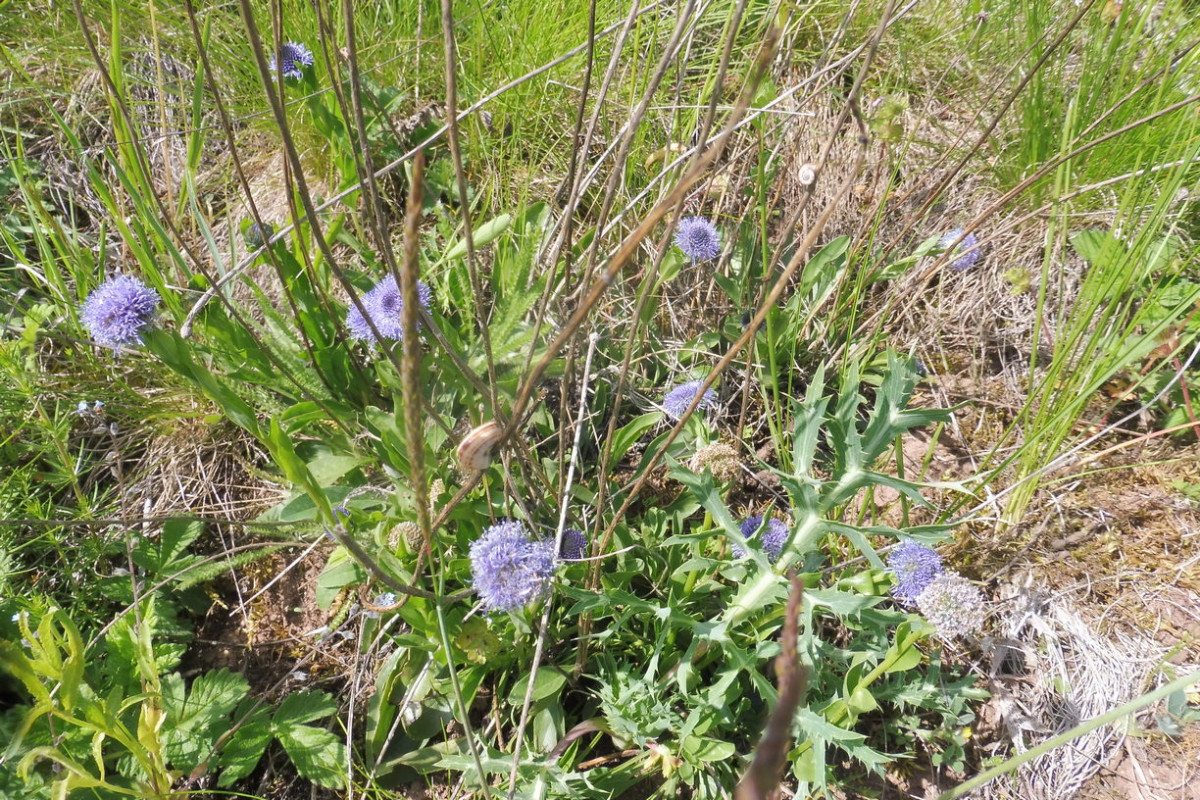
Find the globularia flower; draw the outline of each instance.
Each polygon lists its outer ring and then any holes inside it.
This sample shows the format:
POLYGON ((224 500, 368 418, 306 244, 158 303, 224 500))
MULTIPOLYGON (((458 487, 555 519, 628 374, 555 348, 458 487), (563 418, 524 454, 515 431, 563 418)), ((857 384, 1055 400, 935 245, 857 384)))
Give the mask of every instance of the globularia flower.
MULTIPOLYGON (((385 338, 399 341, 403 339, 403 332, 401 322, 401 314, 403 303, 400 290, 395 279, 391 274, 379 281, 369 292, 361 296, 360 301, 380 334, 385 338)), ((375 341, 375 336, 361 311, 352 304, 348 310, 346 322, 347 327, 354 338, 371 342, 375 341)), ((432 298, 432 290, 424 282, 418 281, 417 286, 418 298, 423 308, 428 309, 432 298)))
POLYGON ((724 483, 735 480, 741 473, 741 464, 738 450, 726 442, 714 442, 699 448, 690 460, 688 465, 691 470, 698 473, 708 470, 716 481, 724 483))
MULTIPOLYGON (((789 531, 785 523, 776 518, 769 518, 761 537, 761 548, 768 557, 769 561, 773 563, 780 557, 789 535, 789 531)), ((762 525, 764 516, 756 514, 748 517, 741 523, 740 528, 742 535, 747 539, 751 539, 762 525)), ((734 558, 741 558, 747 555, 747 551, 738 544, 734 544, 731 549, 734 558)))
POLYGON ((582 531, 575 529, 566 529, 563 533, 559 554, 559 558, 564 561, 577 561, 585 557, 587 550, 587 537, 582 531))
MULTIPOLYGON (((662 405, 665 413, 673 419, 677 420, 681 418, 696 396, 703 384, 703 380, 696 380, 682 384, 671 389, 664 397, 662 405)), ((719 401, 716 394, 711 388, 705 391, 697 407, 697 411, 702 411, 716 406, 719 401)))
POLYGON ((140 334, 152 322, 160 300, 159 294, 134 277, 121 275, 111 278, 103 283, 87 297, 81 308, 80 319, 94 340, 99 344, 116 349, 121 346, 140 342, 140 334))
POLYGON ((552 541, 531 541, 523 525, 518 521, 504 520, 490 527, 470 546, 470 560, 473 585, 485 611, 512 611, 522 608, 545 595, 548 591, 556 560, 552 541))
MULTIPOLYGON (((977 247, 978 241, 974 233, 968 233, 955 247, 952 254, 954 258, 950 265, 953 270, 960 271, 966 270, 975 264, 982 255, 977 247)), ((939 247, 944 251, 962 236, 964 231, 960 228, 951 231, 943 235, 939 241, 939 247)))
POLYGON ((912 541, 903 541, 887 555, 887 564, 896 577, 896 583, 892 589, 892 593, 905 604, 912 605, 925 588, 939 575, 943 573, 943 563, 941 558, 934 550, 912 541))
POLYGON ((987 616, 986 602, 980 590, 970 581, 953 571, 947 571, 934 578, 916 599, 917 609, 935 627, 943 638, 952 638, 964 636, 980 631, 987 616))
POLYGON ((700 217, 686 217, 681 220, 676 231, 674 242, 687 257, 694 263, 709 260, 717 257, 720 252, 720 237, 717 228, 709 221, 700 217))
POLYGON ((261 224, 254 222, 247 227, 243 235, 244 241, 249 248, 258 249, 264 246, 269 238, 274 235, 274 227, 269 223, 265 222, 261 224))
POLYGON ((304 45, 296 41, 283 44, 278 58, 272 57, 270 63, 270 69, 273 74, 281 67, 283 76, 288 79, 299 80, 303 77, 302 67, 311 67, 314 62, 313 53, 304 45))

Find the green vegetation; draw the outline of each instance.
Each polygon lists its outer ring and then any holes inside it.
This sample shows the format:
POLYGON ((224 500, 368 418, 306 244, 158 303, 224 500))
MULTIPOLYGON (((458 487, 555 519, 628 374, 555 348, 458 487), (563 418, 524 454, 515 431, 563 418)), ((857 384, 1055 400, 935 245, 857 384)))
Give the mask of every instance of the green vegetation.
MULTIPOLYGON (((1189 5, 1002 0, 998 3, 559 3, 301 2, 170 5, 90 0, 22 8, 0 6, 0 691, 0 794, 35 798, 409 796, 415 786, 478 797, 765 797, 780 781, 798 798, 914 792, 918 780, 950 793, 990 769, 1017 782, 1038 766, 981 713, 1053 647, 1012 622, 1034 576, 1060 601, 1072 591, 1043 565, 1079 504, 1112 520, 1122 504, 1085 500, 1096 461, 1195 520, 1200 313, 1196 202, 1200 159, 1199 22, 1189 5), (917 543, 923 577, 888 559, 900 542, 917 543), (1177 465, 1166 492, 1150 467, 1177 465), (934 573, 967 576, 942 595, 934 573)), ((1180 742, 1195 721, 1200 644, 1186 638, 1154 656, 1102 711, 1162 704, 1129 725, 1180 742)), ((1154 590, 1200 591, 1179 530, 1142 508, 1127 521, 1157 532, 1154 590)), ((1024 744, 1107 729, 1077 717, 1024 744)), ((1046 693, 1074 701, 1084 682, 1055 674, 1046 693)), ((1092 577, 1095 554, 1081 547, 1064 561, 1092 577)))

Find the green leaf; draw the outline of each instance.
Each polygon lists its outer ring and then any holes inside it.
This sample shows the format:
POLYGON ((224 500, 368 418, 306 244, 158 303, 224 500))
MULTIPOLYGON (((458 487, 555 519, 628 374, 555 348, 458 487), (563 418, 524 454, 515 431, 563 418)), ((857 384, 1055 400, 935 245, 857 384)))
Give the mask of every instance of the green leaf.
POLYGON ((361 583, 366 577, 366 573, 360 565, 352 559, 344 548, 339 547, 332 551, 324 569, 318 579, 315 598, 319 608, 327 610, 344 587, 361 583))
POLYGON ((876 604, 882 599, 878 597, 865 597, 854 593, 844 592, 833 589, 807 589, 804 595, 804 601, 815 606, 828 608, 839 616, 851 615, 876 604))
MULTIPOLYGON (((532 700, 535 703, 557 695, 566 684, 567 677, 561 670, 551 667, 542 667, 537 671, 534 681, 532 700)), ((528 675, 524 675, 522 679, 513 686, 508 695, 508 703, 519 706, 523 703, 528 684, 528 675)))
POLYGON ((615 432, 612 441, 612 462, 615 463, 619 461, 645 432, 660 422, 663 417, 662 412, 655 411, 643 414, 635 418, 615 432))
MULTIPOLYGON (((489 244, 501 235, 510 225, 512 221, 512 215, 504 213, 472 230, 472 244, 477 250, 489 244)), ((446 253, 443 259, 448 261, 462 258, 467 255, 467 242, 465 237, 457 241, 446 253)))
POLYGON ((682 748, 683 752, 691 755, 694 760, 702 762, 722 762, 734 755, 737 750, 733 743, 697 736, 686 736, 682 741, 682 748))
POLYGON ((222 770, 217 782, 219 787, 228 787, 254 770, 270 742, 272 738, 269 709, 261 707, 239 726, 231 738, 227 741, 219 754, 219 760, 222 770))
POLYGON ((299 457, 287 432, 282 428, 277 420, 271 419, 265 442, 275 462, 289 479, 308 494, 324 517, 328 518, 332 516, 328 499, 303 460, 299 457))
POLYGON ((177 724, 212 724, 225 719, 249 692, 249 682, 242 676, 223 668, 217 671, 205 673, 196 678, 191 687, 177 724))
POLYGON ((272 727, 276 731, 334 715, 337 710, 337 705, 330 694, 320 691, 302 691, 288 696, 279 706, 273 718, 272 727))
POLYGON ((346 779, 347 752, 343 741, 329 731, 304 725, 286 727, 276 733, 278 738, 300 775, 321 786, 337 789, 344 788, 346 779))
POLYGON ((900 672, 912 669, 921 663, 923 656, 922 652, 916 646, 922 637, 920 632, 912 630, 910 624, 906 622, 897 627, 896 638, 886 653, 884 661, 886 673, 900 672))
POLYGON ((196 561, 197 557, 185 555, 188 546, 198 538, 203 530, 203 522, 197 520, 169 519, 164 524, 162 532, 157 542, 144 538, 138 545, 133 554, 133 558, 138 565, 155 575, 164 576, 180 571, 196 561))

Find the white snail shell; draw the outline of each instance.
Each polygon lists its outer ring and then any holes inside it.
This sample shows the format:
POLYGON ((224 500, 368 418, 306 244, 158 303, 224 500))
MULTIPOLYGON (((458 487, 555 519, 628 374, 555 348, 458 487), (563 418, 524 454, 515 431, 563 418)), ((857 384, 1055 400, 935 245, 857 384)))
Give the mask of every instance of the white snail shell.
POLYGON ((810 163, 806 163, 800 167, 798 175, 799 181, 804 187, 812 186, 816 181, 818 172, 816 167, 810 163))
POLYGON ((489 421, 476 427, 465 436, 457 448, 457 458, 462 469, 467 473, 481 472, 489 466, 492 460, 494 447, 503 437, 503 431, 500 425, 493 421, 489 421))

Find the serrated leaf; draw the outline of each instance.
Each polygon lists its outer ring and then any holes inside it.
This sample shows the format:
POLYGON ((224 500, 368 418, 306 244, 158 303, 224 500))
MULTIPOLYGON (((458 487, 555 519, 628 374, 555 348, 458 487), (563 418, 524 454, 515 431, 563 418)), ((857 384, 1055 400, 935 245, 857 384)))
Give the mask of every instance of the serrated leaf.
POLYGON ((222 770, 217 782, 219 787, 227 787, 253 771, 271 741, 272 735, 269 708, 260 707, 239 727, 225 744, 219 754, 219 760, 222 770))
POLYGON ((249 682, 242 676, 223 668, 217 671, 205 673, 196 678, 191 687, 179 718, 173 721, 178 725, 199 726, 223 722, 249 691, 249 682))
POLYGON ((329 731, 305 725, 287 727, 277 732, 277 737, 301 776, 327 788, 340 789, 346 785, 347 754, 344 742, 329 731))
POLYGON ((275 713, 272 724, 276 731, 333 715, 337 710, 337 705, 330 694, 319 691, 302 691, 288 696, 279 706, 275 713))

